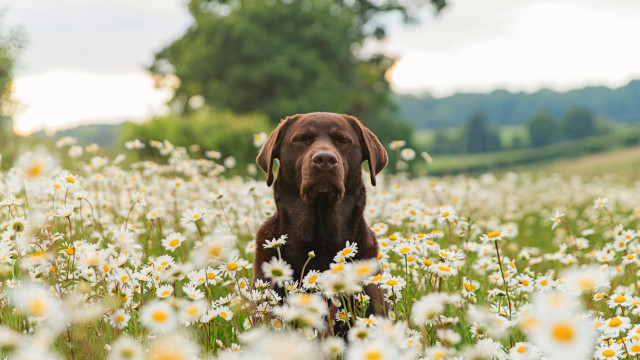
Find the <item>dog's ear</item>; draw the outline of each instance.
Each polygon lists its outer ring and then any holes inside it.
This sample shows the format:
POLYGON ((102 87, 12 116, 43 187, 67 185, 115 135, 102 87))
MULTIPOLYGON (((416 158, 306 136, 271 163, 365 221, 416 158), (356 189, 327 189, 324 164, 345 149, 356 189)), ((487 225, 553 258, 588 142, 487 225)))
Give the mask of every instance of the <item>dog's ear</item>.
POLYGON ((359 134, 359 136, 363 154, 363 161, 368 160, 371 181, 372 185, 376 186, 376 175, 382 171, 388 162, 388 157, 386 151, 376 136, 356 118, 352 116, 345 115, 355 127, 359 134))
POLYGON ((273 169, 273 160, 279 158, 280 154, 280 145, 286 129, 289 123, 299 116, 297 115, 286 118, 282 120, 263 145, 256 159, 258 165, 267 175, 267 185, 271 186, 274 180, 273 169))

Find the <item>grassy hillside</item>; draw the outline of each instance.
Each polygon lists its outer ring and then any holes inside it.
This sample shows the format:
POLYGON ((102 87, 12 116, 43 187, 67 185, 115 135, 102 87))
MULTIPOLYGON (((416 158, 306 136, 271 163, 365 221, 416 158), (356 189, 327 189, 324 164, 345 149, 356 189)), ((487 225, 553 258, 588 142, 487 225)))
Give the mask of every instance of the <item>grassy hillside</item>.
POLYGON ((635 180, 640 179, 640 146, 636 146, 629 148, 616 150, 593 154, 573 159, 566 159, 553 162, 541 167, 537 169, 545 172, 572 175, 576 174, 588 177, 605 176, 612 175, 635 180))
MULTIPOLYGON (((95 143, 103 147, 110 147, 116 144, 122 124, 89 124, 87 125, 83 125, 68 129, 57 131, 50 138, 56 139, 56 140, 65 136, 69 136, 76 137, 79 142, 86 144, 95 143)), ((33 137, 48 137, 43 130, 42 131, 32 134, 33 137)))
MULTIPOLYGON (((593 168, 592 173, 611 171, 622 168, 638 167, 634 158, 635 153, 630 149, 640 145, 640 131, 625 129, 613 133, 554 144, 542 147, 487 153, 436 156, 433 163, 428 165, 420 164, 416 170, 417 174, 426 173, 433 175, 453 175, 465 173, 479 173, 489 171, 502 171, 534 166, 540 169, 546 168, 542 164, 550 164, 565 159, 576 159, 584 156, 617 150, 622 152, 611 157, 605 155, 601 158, 596 156, 593 161, 598 160, 596 164, 601 164, 600 168, 593 168)), ((558 165, 557 170, 566 169, 566 173, 571 173, 572 169, 578 170, 590 160, 585 160, 585 163, 572 166, 566 164, 558 165)), ((548 170, 553 170, 550 165, 546 165, 548 170)))

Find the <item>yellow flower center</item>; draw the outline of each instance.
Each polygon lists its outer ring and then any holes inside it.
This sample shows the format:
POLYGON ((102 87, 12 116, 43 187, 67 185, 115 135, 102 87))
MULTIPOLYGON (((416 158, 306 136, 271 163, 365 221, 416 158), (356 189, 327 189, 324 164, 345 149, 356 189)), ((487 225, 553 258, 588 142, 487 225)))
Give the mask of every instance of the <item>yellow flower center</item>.
POLYGON ((33 298, 28 302, 27 309, 28 313, 33 316, 38 317, 44 316, 46 313, 47 306, 45 301, 43 299, 39 298, 33 298))
POLYGON ((117 315, 115 319, 116 321, 116 322, 120 323, 124 321, 125 320, 124 316, 120 315, 117 315))
POLYGON ((38 161, 38 162, 31 163, 26 169, 26 174, 30 177, 32 178, 40 176, 44 171, 44 164, 38 161))
POLYGON ((65 250, 66 253, 71 256, 74 255, 75 252, 73 247, 67 247, 65 250))
POLYGON ((193 315, 197 313, 198 311, 198 310, 197 306, 192 306, 188 308, 186 312, 187 312, 188 315, 193 315))
POLYGON ((614 302, 617 303, 622 303, 626 301, 626 297, 619 295, 614 298, 614 302))
POLYGON ((235 271, 238 267, 238 264, 234 262, 227 264, 227 269, 231 271, 235 271))
POLYGON ((528 351, 528 347, 524 346, 520 346, 515 350, 519 353, 524 353, 528 351))
POLYGON ((343 270, 344 270, 344 265, 340 263, 340 264, 337 265, 331 269, 332 274, 333 273, 337 273, 343 270))
POLYGON ((171 247, 175 247, 175 246, 179 245, 180 241, 177 239, 172 239, 169 243, 169 244, 171 247))
POLYGON ((75 183, 75 179, 71 176, 67 176, 65 179, 65 181, 69 182, 70 183, 75 183))
POLYGON ((380 350, 369 350, 365 352, 365 354, 364 358, 367 360, 377 360, 382 359, 382 354, 380 350))
POLYGON ((579 279, 578 284, 579 288, 583 290, 585 290, 592 289, 595 285, 595 284, 594 280, 590 277, 583 277, 579 279))
POLYGON ((450 272, 451 270, 451 268, 449 266, 443 265, 442 264, 438 266, 438 269, 445 272, 450 272))
POLYGON ((500 236, 501 234, 501 232, 499 231, 492 231, 487 234, 488 239, 489 238, 495 238, 500 236))
POLYGON ((566 343, 570 342, 574 339, 575 335, 574 329, 570 323, 562 322, 554 325, 552 329, 552 335, 555 340, 562 343, 566 343))
POLYGON ((167 320, 168 319, 168 315, 164 312, 159 310, 157 311, 155 311, 152 315, 152 319, 157 322, 163 322, 167 320))
POLYGON ((393 286, 398 285, 398 281, 394 279, 390 279, 386 281, 386 284, 390 286, 393 286))
POLYGON ((223 318, 227 318, 228 316, 228 315, 225 311, 221 311, 220 314, 221 317, 223 318))
POLYGON ((352 253, 352 249, 351 248, 348 248, 344 249, 341 253, 340 252, 341 256, 346 256, 351 253, 352 253))
POLYGON ((162 292, 162 296, 163 296, 165 297, 170 295, 170 291, 166 290, 162 292))
POLYGON ((609 327, 616 327, 622 324, 622 320, 621 319, 617 317, 614 317, 610 319, 609 324, 608 322, 609 327))
POLYGON ((222 246, 216 245, 212 246, 209 246, 208 248, 208 252, 211 257, 215 258, 220 256, 222 252, 222 246))
POLYGON ((367 274, 371 272, 371 268, 368 264, 364 264, 362 265, 357 267, 356 272, 357 275, 362 276, 367 274))
POLYGON ((607 349, 603 351, 602 354, 604 357, 611 357, 615 356, 615 351, 614 351, 610 349, 607 349))
POLYGON ((441 216, 444 218, 448 217, 450 214, 450 212, 445 212, 447 211, 443 212, 441 216))
POLYGON ((634 345, 632 345, 630 349, 635 353, 638 352, 640 352, 640 345, 636 344, 634 345))

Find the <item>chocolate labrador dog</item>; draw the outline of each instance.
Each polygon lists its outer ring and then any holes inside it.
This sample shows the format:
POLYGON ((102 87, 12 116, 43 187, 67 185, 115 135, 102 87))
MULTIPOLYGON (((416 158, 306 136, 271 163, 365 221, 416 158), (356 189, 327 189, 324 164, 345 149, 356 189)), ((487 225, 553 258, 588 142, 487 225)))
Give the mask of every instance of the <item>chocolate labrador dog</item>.
MULTIPOLYGON (((257 163, 267 174, 267 185, 273 186, 277 211, 263 223, 256 235, 257 243, 253 269, 254 273, 253 283, 257 279, 267 280, 262 273, 262 263, 278 256, 276 250, 263 248, 264 242, 287 234, 287 243, 281 247, 282 258, 292 267, 296 281, 302 277, 302 270, 310 251, 314 251, 316 256, 309 263, 305 270, 327 271, 335 255, 345 247, 347 241, 356 242, 358 250, 356 259, 377 258, 378 246, 374 233, 368 226, 363 216, 366 200, 366 193, 362 175, 362 162, 368 161, 371 182, 375 187, 377 174, 386 166, 388 159, 386 152, 375 135, 355 117, 339 114, 318 112, 291 116, 283 120, 271 134, 257 157, 257 163), (274 182, 273 169, 274 159, 279 159, 278 172, 274 182)), ((372 302, 368 312, 382 314, 384 308, 380 293, 375 286, 371 285, 364 287, 372 302)))

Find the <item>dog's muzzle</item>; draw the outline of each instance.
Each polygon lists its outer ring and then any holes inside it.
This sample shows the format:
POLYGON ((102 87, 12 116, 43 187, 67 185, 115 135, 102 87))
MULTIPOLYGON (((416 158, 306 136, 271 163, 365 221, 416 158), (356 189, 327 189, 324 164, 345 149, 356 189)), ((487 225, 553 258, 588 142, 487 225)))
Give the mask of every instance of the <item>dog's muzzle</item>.
POLYGON ((340 159, 337 154, 329 150, 318 150, 312 154, 310 160, 303 170, 303 180, 301 190, 301 195, 306 202, 313 202, 320 195, 326 195, 330 200, 337 201, 341 200, 344 194, 344 170, 340 162, 340 159))

